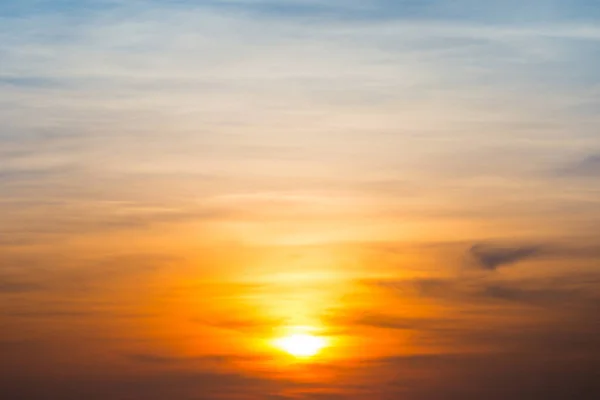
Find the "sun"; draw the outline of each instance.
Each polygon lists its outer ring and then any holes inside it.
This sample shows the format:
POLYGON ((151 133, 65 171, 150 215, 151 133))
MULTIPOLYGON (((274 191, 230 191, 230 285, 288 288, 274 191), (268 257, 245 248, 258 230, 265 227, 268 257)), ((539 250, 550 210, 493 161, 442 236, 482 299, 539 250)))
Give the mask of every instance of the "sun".
POLYGON ((326 346, 326 342, 324 338, 308 334, 303 334, 299 333, 289 335, 276 340, 275 345, 284 351, 295 357, 304 358, 312 357, 316 355, 326 346))

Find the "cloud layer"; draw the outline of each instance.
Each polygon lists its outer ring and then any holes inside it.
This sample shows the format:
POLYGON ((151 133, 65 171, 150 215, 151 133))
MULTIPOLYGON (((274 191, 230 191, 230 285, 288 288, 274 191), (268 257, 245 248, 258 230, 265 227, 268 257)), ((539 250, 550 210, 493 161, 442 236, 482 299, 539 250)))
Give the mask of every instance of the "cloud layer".
POLYGON ((545 399, 598 398, 600 282, 598 271, 599 180, 600 35, 598 6, 591 0, 474 1, 189 0, 24 0, 0 3, 0 352, 0 397, 32 399, 266 399, 545 399), (320 359, 304 364, 289 361, 264 344, 284 327, 314 323, 336 344, 320 359))

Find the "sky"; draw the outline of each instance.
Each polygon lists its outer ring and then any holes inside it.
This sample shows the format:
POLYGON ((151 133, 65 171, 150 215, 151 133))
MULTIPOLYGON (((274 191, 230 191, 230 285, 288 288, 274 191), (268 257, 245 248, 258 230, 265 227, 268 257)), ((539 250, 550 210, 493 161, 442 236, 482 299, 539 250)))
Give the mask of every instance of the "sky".
POLYGON ((0 0, 0 398, 117 400, 392 399, 586 400, 600 398, 600 4, 595 0, 361 0, 0 0), (296 357, 276 343, 301 335, 324 343, 312 357, 296 357))

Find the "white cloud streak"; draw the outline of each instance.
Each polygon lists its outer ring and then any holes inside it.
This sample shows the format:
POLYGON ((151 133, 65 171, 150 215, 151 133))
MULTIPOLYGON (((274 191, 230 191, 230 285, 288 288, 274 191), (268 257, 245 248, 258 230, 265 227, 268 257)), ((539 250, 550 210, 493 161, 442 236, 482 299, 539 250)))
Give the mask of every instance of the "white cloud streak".
POLYGON ((362 20, 247 12, 242 8, 230 9, 217 6, 139 2, 95 12, 55 13, 3 19, 0 29, 0 65, 2 142, 25 150, 26 155, 11 155, 1 163, 4 173, 74 166, 94 174, 123 174, 130 177, 164 174, 200 174, 239 182, 272 181, 269 191, 291 178, 301 190, 312 182, 397 180, 428 188, 424 193, 453 189, 463 203, 478 185, 477 176, 497 176, 488 183, 502 200, 515 182, 537 187, 536 193, 552 193, 553 187, 533 175, 600 146, 595 132, 600 101, 597 79, 582 83, 572 70, 589 58, 585 46, 598 46, 600 31, 595 25, 567 21, 529 25, 413 19, 362 20), (49 145, 40 146, 39 136, 53 137, 49 145))

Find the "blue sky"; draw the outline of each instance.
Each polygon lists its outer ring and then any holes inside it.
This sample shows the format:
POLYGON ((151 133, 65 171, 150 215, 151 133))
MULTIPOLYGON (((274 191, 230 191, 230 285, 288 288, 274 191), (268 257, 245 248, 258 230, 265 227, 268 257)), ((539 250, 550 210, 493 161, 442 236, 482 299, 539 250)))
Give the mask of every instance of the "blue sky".
POLYGON ((516 21, 581 20, 593 21, 599 14, 597 3, 592 0, 534 0, 522 2, 512 0, 500 2, 478 2, 474 0, 443 1, 437 0, 426 0, 422 1, 412 0, 345 1, 297 0, 223 0, 201 1, 179 0, 147 0, 127 2, 116 0, 25 0, 17 2, 4 1, 0 4, 5 12, 23 15, 44 12, 60 12, 77 13, 95 11, 131 5, 149 7, 154 6, 185 7, 216 7, 270 13, 280 13, 294 16, 306 14, 328 14, 332 17, 343 16, 358 18, 424 18, 499 21, 509 22, 516 21))
MULTIPOLYGON (((327 190, 333 180, 343 187, 385 181, 413 187, 416 199, 445 198, 446 217, 471 214, 465 201, 478 191, 477 181, 487 177, 486 190, 493 194, 475 206, 485 209, 507 204, 522 209, 511 197, 514 188, 554 208, 589 200, 590 194, 580 180, 567 180, 559 172, 600 153, 597 129, 600 94, 598 84, 600 29, 594 22, 593 3, 580 1, 483 2, 463 1, 394 2, 322 1, 112 1, 88 2, 2 2, 5 11, 0 29, 1 44, 0 93, 3 151, 2 176, 40 176, 26 185, 11 183, 10 193, 44 193, 54 187, 52 175, 58 172, 63 185, 87 193, 90 179, 105 179, 109 186, 121 181, 162 186, 161 175, 200 176, 217 183, 214 195, 248 195, 238 182, 255 182, 252 196, 277 193, 285 176, 298 180, 297 190, 308 196, 348 196, 327 190), (568 200, 553 192, 558 178, 572 195, 568 200)), ((181 199, 184 214, 192 198, 201 195, 181 184, 172 195, 181 199)), ((417 220, 431 212, 426 205, 406 201, 417 220)), ((365 200, 372 207, 385 197, 382 193, 362 194, 380 200, 365 200)), ((106 193, 123 189, 107 186, 106 193)))

